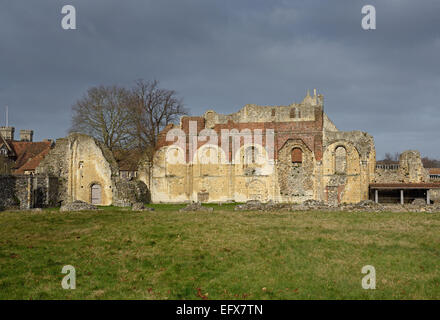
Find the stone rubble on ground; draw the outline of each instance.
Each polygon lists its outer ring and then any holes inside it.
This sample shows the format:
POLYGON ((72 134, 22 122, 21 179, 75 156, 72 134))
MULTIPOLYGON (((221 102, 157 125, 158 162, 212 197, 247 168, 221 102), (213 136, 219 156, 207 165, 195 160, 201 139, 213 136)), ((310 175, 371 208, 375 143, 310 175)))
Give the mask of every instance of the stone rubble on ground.
POLYGON ((200 202, 195 202, 190 204, 189 204, 185 207, 180 209, 179 212, 195 212, 193 211, 200 212, 212 212, 214 208, 210 207, 206 207, 202 206, 200 202))
POLYGON ((421 199, 419 198, 414 200, 413 200, 411 204, 414 205, 421 206, 425 206, 427 204, 425 199, 421 199))
POLYGON ((154 208, 149 207, 145 207, 144 204, 145 203, 139 202, 138 203, 134 203, 132 206, 132 211, 154 211, 154 208))
POLYGON ((296 204, 276 203, 272 201, 265 203, 263 203, 257 200, 252 200, 242 204, 236 205, 234 209, 236 211, 312 211, 335 212, 339 211, 354 212, 440 212, 440 203, 428 205, 426 203, 423 199, 416 199, 413 203, 404 205, 396 204, 384 204, 376 203, 371 200, 365 200, 355 204, 341 204, 338 206, 327 206, 323 201, 308 200, 300 204, 296 204))
POLYGON ((124 208, 128 207, 132 207, 132 203, 130 201, 124 200, 118 200, 114 202, 113 205, 117 207, 121 207, 124 208))
POLYGON ((96 206, 83 201, 77 200, 76 201, 70 202, 62 205, 60 209, 61 212, 76 211, 96 210, 98 209, 96 206))

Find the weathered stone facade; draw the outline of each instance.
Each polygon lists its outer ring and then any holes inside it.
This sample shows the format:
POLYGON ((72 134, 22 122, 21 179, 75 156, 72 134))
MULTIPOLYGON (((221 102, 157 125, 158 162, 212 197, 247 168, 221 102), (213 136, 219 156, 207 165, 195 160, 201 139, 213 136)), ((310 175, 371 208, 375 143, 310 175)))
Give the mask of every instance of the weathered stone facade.
POLYGON ((398 163, 384 164, 377 165, 374 180, 375 183, 420 183, 429 182, 429 172, 424 168, 419 151, 413 150, 409 150, 404 152, 400 155, 398 163))
POLYGON ((108 205, 122 203, 132 203, 140 201, 149 201, 149 195, 147 187, 141 181, 128 181, 119 177, 119 170, 116 162, 112 154, 105 146, 95 139, 87 135, 76 133, 72 133, 68 137, 57 140, 55 146, 40 164, 37 168, 36 172, 57 177, 59 181, 59 186, 56 197, 60 203, 69 203, 77 200, 102 205, 108 205), (95 193, 91 190, 96 189, 95 193))
POLYGON ((323 96, 316 93, 312 96, 308 95, 301 103, 284 106, 265 106, 247 105, 235 114, 223 115, 210 110, 200 117, 182 117, 179 126, 168 126, 160 136, 152 170, 139 170, 139 179, 150 185, 152 202, 181 202, 190 201, 213 202, 259 200, 265 202, 270 200, 278 202, 302 202, 308 200, 319 200, 334 205, 341 203, 355 203, 368 198, 368 185, 374 179, 375 165, 375 151, 373 138, 366 133, 358 131, 348 132, 340 132, 324 112, 323 96), (210 141, 213 135, 218 137, 217 141, 210 141), (213 163, 202 159, 216 159, 213 163), (249 158, 249 153, 252 161, 243 161, 249 158), (181 159, 177 163, 173 159, 181 159), (234 149, 233 144, 239 146, 234 149))
POLYGON ((56 196, 58 187, 58 178, 47 175, 38 174, 36 175, 0 175, 0 208, 14 208, 25 209, 49 207, 58 205, 56 196))
MULTIPOLYGON (((134 157, 127 156, 121 151, 117 162, 113 153, 97 140, 87 135, 76 133, 57 140, 54 147, 49 143, 46 151, 32 158, 40 164, 28 175, 0 175, 0 207, 17 207, 25 209, 83 202, 96 205, 130 206, 135 203, 158 202, 174 203, 191 202, 263 202, 274 208, 279 205, 312 203, 334 207, 344 204, 353 204, 377 197, 379 188, 398 188, 393 191, 381 191, 382 198, 394 199, 402 184, 423 184, 433 179, 423 166, 419 151, 405 151, 400 156, 399 162, 387 164, 377 163, 373 137, 362 131, 340 132, 324 111, 324 98, 315 92, 313 96, 307 95, 302 102, 284 106, 268 106, 246 105, 236 113, 225 115, 209 110, 202 116, 182 117, 179 125, 169 125, 158 136, 158 147, 152 164, 134 157), (401 184, 395 187, 376 185, 381 184, 401 184)), ((426 185, 424 191, 405 191, 406 201, 425 196, 427 201, 440 202, 440 192, 434 184, 426 185)), ((23 145, 33 138, 28 132, 23 132, 23 145)), ((5 141, 2 148, 8 147, 5 141)))

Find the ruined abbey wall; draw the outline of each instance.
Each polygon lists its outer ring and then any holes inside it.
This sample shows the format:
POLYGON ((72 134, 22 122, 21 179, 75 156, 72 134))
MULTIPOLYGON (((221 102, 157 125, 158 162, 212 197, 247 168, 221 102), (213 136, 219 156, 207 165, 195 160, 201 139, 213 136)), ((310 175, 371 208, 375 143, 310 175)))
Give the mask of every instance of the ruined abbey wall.
POLYGON ((114 184, 111 177, 117 174, 117 168, 116 163, 110 152, 92 137, 82 134, 70 134, 67 138, 57 139, 55 148, 47 155, 36 170, 39 173, 48 174, 59 177, 61 186, 59 193, 60 201, 69 202, 76 200, 91 202, 91 187, 95 184, 100 185, 102 191, 101 205, 111 205, 113 201, 113 192, 114 184))
POLYGON ((315 94, 313 97, 308 95, 301 103, 284 106, 265 106, 247 105, 236 113, 229 115, 222 115, 210 110, 200 117, 182 117, 179 126, 168 126, 161 134, 158 142, 159 148, 155 155, 152 171, 141 169, 138 177, 151 187, 152 202, 183 202, 190 201, 213 202, 259 200, 265 202, 271 200, 279 202, 302 202, 306 200, 320 200, 334 205, 345 202, 350 203, 368 199, 368 185, 374 179, 375 153, 373 138, 367 134, 359 131, 349 132, 340 132, 323 111, 323 96, 315 94))
POLYGON ((6 208, 29 209, 37 207, 39 208, 46 207, 56 206, 57 202, 58 178, 49 176, 49 175, 38 174, 36 175, 0 175, 0 209, 6 208))
POLYGON ((92 186, 99 185, 99 190, 97 199, 99 205, 114 205, 121 206, 130 205, 137 202, 148 202, 150 199, 150 193, 146 185, 142 182, 137 180, 129 181, 121 177, 119 173, 119 169, 113 155, 105 146, 95 139, 85 134, 72 133, 68 137, 57 140, 55 146, 44 159, 36 169, 37 173, 49 175, 53 177, 57 177, 58 183, 56 192, 54 195, 58 203, 80 200, 85 202, 92 203, 92 186))
POLYGON ((409 150, 404 152, 400 155, 398 164, 388 164, 390 165, 383 164, 377 166, 375 175, 374 180, 375 183, 422 183, 429 182, 429 175, 428 171, 424 168, 419 151, 413 150, 409 150))
POLYGON ((358 131, 348 132, 339 132, 326 132, 324 148, 325 148, 323 166, 322 189, 324 193, 322 197, 327 203, 335 205, 339 203, 353 203, 368 199, 368 187, 370 182, 374 178, 375 156, 374 142, 371 136, 363 132, 358 131))

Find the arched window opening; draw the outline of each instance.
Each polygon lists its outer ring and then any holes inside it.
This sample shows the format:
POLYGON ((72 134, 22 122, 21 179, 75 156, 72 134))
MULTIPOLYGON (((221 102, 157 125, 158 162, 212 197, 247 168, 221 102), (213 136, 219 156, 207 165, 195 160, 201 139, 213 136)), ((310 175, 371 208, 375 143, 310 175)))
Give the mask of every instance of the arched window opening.
POLYGON ((338 174, 346 174, 347 168, 347 153, 345 148, 341 146, 335 149, 335 173, 338 174))
POLYGON ((297 111, 296 108, 292 108, 290 111, 290 118, 296 118, 297 111))
POLYGON ((302 164, 303 160, 303 153, 301 149, 299 148, 293 148, 291 152, 291 157, 292 163, 297 164, 302 164))
POLYGON ((257 151, 257 150, 253 145, 252 147, 248 147, 245 152, 244 163, 245 165, 254 164, 256 163, 257 151))

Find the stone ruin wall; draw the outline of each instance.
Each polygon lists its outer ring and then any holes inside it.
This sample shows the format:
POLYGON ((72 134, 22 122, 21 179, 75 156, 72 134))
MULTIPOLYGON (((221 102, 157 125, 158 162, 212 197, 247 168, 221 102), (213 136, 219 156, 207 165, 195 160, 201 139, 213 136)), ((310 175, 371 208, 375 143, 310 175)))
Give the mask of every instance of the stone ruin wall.
POLYGON ((374 179, 374 183, 422 183, 429 182, 429 175, 427 170, 425 169, 421 160, 421 156, 419 151, 412 150, 408 150, 403 152, 400 156, 398 165, 389 165, 384 168, 376 168, 376 171, 374 179))
POLYGON ((49 175, 57 178, 59 182, 57 191, 55 195, 58 204, 79 200, 91 203, 91 186, 98 183, 101 187, 101 205, 124 205, 139 202, 148 202, 150 198, 149 191, 145 184, 139 181, 128 181, 119 177, 119 170, 116 162, 111 152, 102 144, 88 135, 76 133, 72 133, 66 138, 57 139, 55 146, 49 153, 36 169, 36 172, 49 175))
POLYGON ((343 132, 340 131, 336 132, 325 132, 323 167, 322 185, 321 189, 323 193, 320 198, 331 205, 336 205, 340 203, 356 203, 368 199, 368 192, 369 184, 372 180, 374 176, 375 160, 375 150, 373 137, 364 132, 359 131, 343 132), (345 157, 345 165, 343 166, 338 162, 337 151, 343 150, 345 157))
MULTIPOLYGON (((236 129, 240 131, 246 129, 273 129, 275 134, 275 159, 265 159, 264 164, 254 164, 245 166, 241 164, 199 164, 196 159, 209 149, 219 159, 231 159, 230 151, 221 149, 219 144, 210 146, 205 142, 198 142, 196 154, 191 162, 188 150, 181 150, 165 140, 167 132, 177 127, 170 126, 163 131, 159 139, 159 149, 156 153, 151 176, 145 169, 140 170, 140 179, 147 183, 151 181, 152 202, 186 202, 190 201, 213 202, 235 201, 242 202, 253 200, 284 202, 301 202, 312 199, 324 201, 331 204, 359 202, 368 198, 368 185, 374 180, 375 164, 374 138, 361 131, 340 132, 323 111, 322 96, 313 97, 307 96, 302 103, 279 107, 247 105, 237 113, 230 115, 220 115, 213 111, 207 111, 203 117, 182 117, 178 128, 188 134, 189 121, 195 121, 198 135, 204 129, 215 130, 220 137, 221 129, 236 129), (335 174, 335 148, 343 146, 346 151, 346 172, 335 174), (290 153, 293 148, 301 149, 304 161, 300 164, 291 163, 290 153), (186 163, 171 164, 166 160, 169 153, 180 154, 186 163), (298 115, 306 117, 301 119, 298 115)), ((247 146, 242 144, 239 157, 243 157, 247 146)), ((258 153, 264 158, 265 154, 264 136, 263 147, 258 153)))
POLYGON ((440 189, 431 189, 430 191, 429 189, 430 195, 430 200, 437 204, 438 203, 440 203, 440 189))
POLYGON ((10 208, 25 209, 51 207, 56 205, 57 203, 56 195, 58 187, 58 179, 47 175, 38 174, 34 175, 0 175, 0 208, 10 208))
POLYGON ((319 96, 313 98, 309 96, 302 103, 279 107, 247 105, 237 113, 230 115, 221 115, 208 110, 203 117, 181 117, 180 128, 189 135, 189 121, 195 121, 198 135, 203 130, 215 130, 219 137, 222 129, 242 131, 248 129, 252 131, 261 130, 263 147, 258 147, 252 144, 246 145, 242 142, 236 155, 232 155, 231 150, 223 150, 219 141, 215 146, 204 142, 198 142, 196 154, 191 158, 188 150, 180 150, 165 140, 166 133, 174 127, 167 128, 159 139, 159 149, 156 153, 151 179, 144 169, 140 173, 140 179, 147 183, 151 180, 152 198, 153 202, 181 202, 194 201, 213 202, 259 200, 265 202, 269 200, 288 201, 295 197, 299 201, 313 198, 314 194, 313 162, 322 157, 322 136, 323 114, 321 103, 323 97, 319 96), (287 157, 284 151, 274 152, 275 160, 268 157, 266 150, 266 129, 271 129, 275 132, 274 142, 276 151, 295 140, 304 151, 309 150, 305 156, 305 168, 291 168, 287 165, 281 165, 287 157), (256 147, 258 156, 263 160, 256 163, 244 165, 243 161, 247 148, 252 146, 256 147), (207 151, 213 153, 217 159, 226 160, 218 164, 204 164, 197 160, 205 155, 207 151), (167 161, 168 152, 182 153, 186 163, 172 164, 167 161), (305 180, 297 185, 297 191, 281 195, 280 191, 287 184, 292 186, 295 178, 305 180), (236 164, 231 164, 233 156, 236 164), (289 172, 289 176, 285 178, 285 172, 289 172), (305 176, 307 171, 312 176, 305 176))

